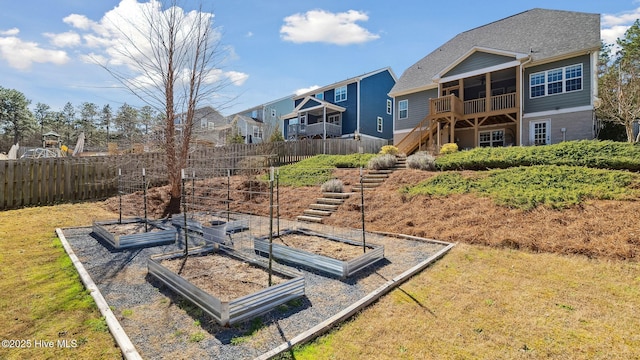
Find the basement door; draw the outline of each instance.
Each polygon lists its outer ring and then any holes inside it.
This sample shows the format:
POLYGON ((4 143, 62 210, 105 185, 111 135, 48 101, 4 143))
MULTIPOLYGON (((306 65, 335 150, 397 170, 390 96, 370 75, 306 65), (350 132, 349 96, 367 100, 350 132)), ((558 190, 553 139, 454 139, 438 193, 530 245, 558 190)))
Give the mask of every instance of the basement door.
POLYGON ((550 120, 549 119, 545 120, 539 121, 534 121, 530 122, 530 145, 545 145, 551 143, 550 138, 550 120))

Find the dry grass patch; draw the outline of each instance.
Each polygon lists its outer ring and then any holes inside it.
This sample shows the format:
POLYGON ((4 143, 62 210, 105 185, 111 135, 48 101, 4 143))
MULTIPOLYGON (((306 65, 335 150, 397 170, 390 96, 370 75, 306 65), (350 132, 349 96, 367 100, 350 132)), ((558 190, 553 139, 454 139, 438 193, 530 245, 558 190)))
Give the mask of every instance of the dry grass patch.
POLYGON ((90 296, 85 289, 54 231, 56 227, 88 225, 96 218, 106 218, 115 216, 95 203, 82 204, 29 208, 2 212, 0 224, 0 291, 0 339, 36 339, 56 342, 60 340, 76 340, 79 347, 68 349, 54 347, 50 349, 35 348, 25 349, 0 349, 0 358, 19 359, 45 359, 54 358, 77 359, 112 359, 122 357, 111 336, 101 325, 100 314, 90 296))
POLYGON ((365 358, 388 359, 440 359, 471 358, 494 359, 528 358, 583 359, 638 358, 640 354, 640 338, 635 321, 629 321, 629 316, 640 310, 640 264, 614 260, 590 260, 583 257, 542 254, 461 244, 431 268, 412 279, 336 331, 294 351, 296 359, 348 359, 365 358))

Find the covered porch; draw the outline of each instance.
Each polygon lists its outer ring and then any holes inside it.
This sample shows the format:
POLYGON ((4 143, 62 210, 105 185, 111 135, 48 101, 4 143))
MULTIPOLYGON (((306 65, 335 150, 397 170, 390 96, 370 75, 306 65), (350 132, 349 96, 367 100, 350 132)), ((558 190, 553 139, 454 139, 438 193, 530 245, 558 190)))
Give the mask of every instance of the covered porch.
POLYGON ((285 135, 287 140, 310 139, 324 139, 342 136, 342 115, 346 108, 334 104, 311 96, 306 96, 296 107, 293 112, 282 116, 285 127, 285 135))

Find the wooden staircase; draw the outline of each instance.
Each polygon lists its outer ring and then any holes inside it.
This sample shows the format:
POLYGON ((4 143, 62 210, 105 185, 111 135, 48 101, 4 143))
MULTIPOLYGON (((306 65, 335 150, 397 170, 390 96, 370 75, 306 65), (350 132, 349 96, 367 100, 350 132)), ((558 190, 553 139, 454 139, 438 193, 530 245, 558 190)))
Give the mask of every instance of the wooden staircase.
POLYGON ((437 134, 438 122, 436 121, 430 121, 429 117, 425 117, 420 123, 399 142, 396 146, 399 152, 404 154, 409 155, 416 151, 419 148, 420 144, 433 140, 436 132, 437 134))
POLYGON ((323 223, 323 219, 329 216, 338 209, 338 208, 346 199, 350 197, 351 193, 335 193, 325 192, 321 198, 317 198, 315 203, 311 204, 308 209, 304 210, 303 215, 298 216, 296 220, 300 221, 318 223, 323 223))

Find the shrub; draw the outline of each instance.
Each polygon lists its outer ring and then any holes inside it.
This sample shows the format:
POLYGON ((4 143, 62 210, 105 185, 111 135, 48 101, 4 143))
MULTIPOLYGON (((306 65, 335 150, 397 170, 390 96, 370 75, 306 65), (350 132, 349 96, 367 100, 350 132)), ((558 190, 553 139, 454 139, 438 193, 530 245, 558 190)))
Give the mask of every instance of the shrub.
POLYGON ((343 183, 341 180, 337 179, 331 179, 322 184, 321 189, 322 192, 341 193, 343 192, 343 183))
POLYGON ((386 145, 382 147, 379 153, 379 154, 386 155, 384 154, 397 155, 398 153, 398 148, 394 146, 390 145, 386 145))
POLYGON ((454 143, 447 143, 442 146, 440 150, 440 154, 447 154, 454 153, 458 151, 458 145, 454 143))
POLYGON ((396 156, 388 154, 384 155, 379 155, 373 158, 368 162, 367 167, 370 169, 376 170, 389 169, 395 166, 397 162, 396 156))
POLYGON ((416 169, 428 171, 435 171, 436 167, 435 157, 426 152, 422 151, 411 155, 407 158, 407 166, 412 169, 416 169))

